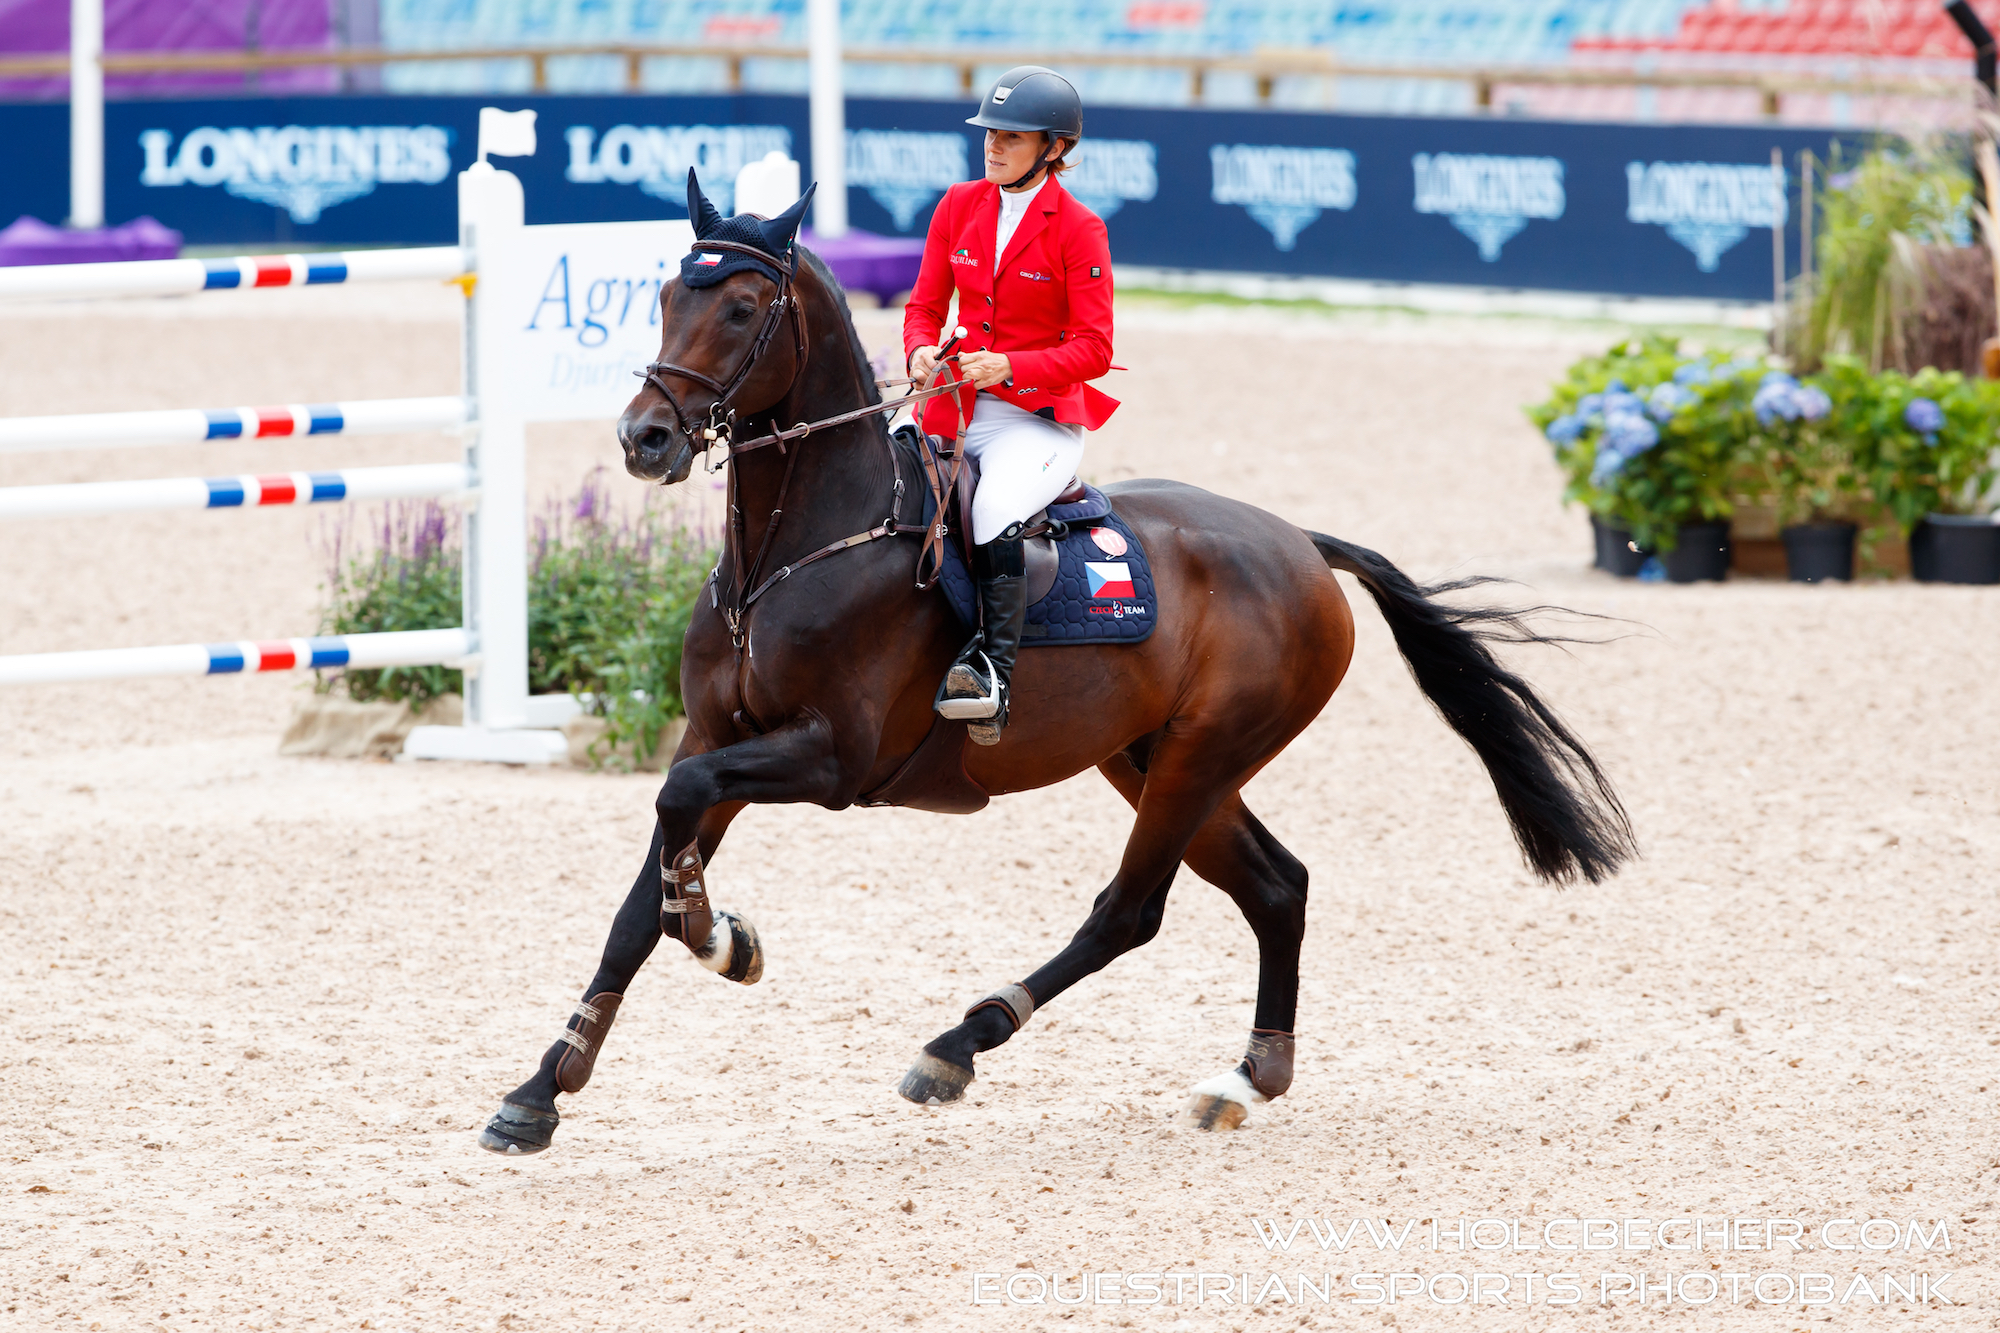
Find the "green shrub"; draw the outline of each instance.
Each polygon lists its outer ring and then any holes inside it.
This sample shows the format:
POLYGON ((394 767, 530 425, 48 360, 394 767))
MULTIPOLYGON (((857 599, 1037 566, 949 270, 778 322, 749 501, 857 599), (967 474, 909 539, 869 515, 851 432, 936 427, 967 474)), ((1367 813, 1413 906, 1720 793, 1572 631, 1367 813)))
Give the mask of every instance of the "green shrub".
POLYGON ((1541 427, 1567 477, 1565 500, 1580 502, 1605 521, 1630 530, 1639 546, 1664 551, 1674 549, 1680 524, 1729 518, 1752 456, 1746 444, 1761 430, 1755 405, 1760 384, 1769 371, 1761 357, 1682 356, 1674 339, 1654 334, 1577 362, 1545 402, 1528 409, 1528 415, 1541 427))
POLYGON ((1905 536, 1927 513, 1986 513, 1996 475, 1995 444, 2000 438, 2000 382, 1967 379, 1959 373, 1926 368, 1910 376, 1894 369, 1871 375, 1857 357, 1833 357, 1816 380, 1825 386, 1854 450, 1854 467, 1868 495, 1905 536))
POLYGON ((1545 402, 1526 409, 1552 446, 1567 479, 1564 499, 1582 503, 1602 519, 1631 531, 1640 547, 1671 551, 1680 523, 1729 518, 1739 502, 1769 503, 1783 524, 1831 518, 1894 526, 1905 535, 1927 512, 1980 513, 1990 508, 2000 430, 2000 384, 1933 369, 1871 373, 1857 356, 1830 356, 1823 372, 1802 381, 1756 357, 1683 356, 1671 339, 1653 335, 1576 362, 1545 402))
POLYGON ((1921 314, 1932 279, 1923 262, 1927 250, 1970 245, 1970 206, 1974 189, 1961 144, 1942 139, 1924 143, 1885 141, 1848 163, 1837 144, 1825 168, 1825 191, 1818 193, 1818 232, 1815 244, 1816 270, 1809 288, 1802 286, 1786 315, 1786 347, 1802 368, 1813 370, 1835 355, 1859 356, 1870 369, 1907 365, 1909 325, 1921 314))
MULTIPOLYGON (((658 749, 663 728, 683 712, 679 681, 683 638, 695 602, 714 562, 714 542, 654 501, 654 490, 635 513, 611 505, 601 468, 570 499, 549 506, 532 526, 528 574, 529 686, 532 693, 566 692, 587 697, 589 709, 607 720, 607 732, 594 748, 599 763, 644 762, 658 749)), ((365 531, 337 525, 327 548, 332 564, 322 634, 446 628, 461 624, 462 529, 454 514, 433 502, 390 504, 365 531)), ((460 687, 460 673, 439 667, 342 672, 319 681, 322 691, 340 686, 357 700, 409 700, 414 706, 460 687)))

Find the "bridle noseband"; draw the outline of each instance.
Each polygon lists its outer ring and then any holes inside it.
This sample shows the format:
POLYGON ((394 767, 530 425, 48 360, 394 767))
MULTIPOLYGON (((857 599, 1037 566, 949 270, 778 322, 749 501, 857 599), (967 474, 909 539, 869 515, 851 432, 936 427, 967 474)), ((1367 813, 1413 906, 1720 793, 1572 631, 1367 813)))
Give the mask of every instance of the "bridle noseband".
POLYGON ((763 323, 745 358, 726 384, 698 370, 673 363, 655 362, 634 373, 659 392, 675 416, 677 427, 691 445, 704 449, 716 442, 727 446, 737 413, 728 403, 742 387, 773 340, 781 321, 790 314, 795 337, 795 363, 792 381, 781 398, 788 396, 803 372, 807 353, 807 341, 800 303, 793 289, 797 267, 797 250, 789 247, 782 258, 752 245, 734 242, 697 240, 695 252, 729 251, 746 255, 777 271, 777 294, 767 308, 763 323), (688 416, 663 377, 671 374, 694 382, 719 395, 709 410, 708 421, 699 427, 690 423, 688 416))

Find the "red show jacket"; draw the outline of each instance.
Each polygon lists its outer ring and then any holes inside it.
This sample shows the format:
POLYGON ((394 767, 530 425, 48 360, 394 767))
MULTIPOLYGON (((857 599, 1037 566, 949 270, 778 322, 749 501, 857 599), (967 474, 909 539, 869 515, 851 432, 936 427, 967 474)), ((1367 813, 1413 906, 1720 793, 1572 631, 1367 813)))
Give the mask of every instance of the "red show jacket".
MULTIPOLYGON (((1043 185, 1017 226, 996 269, 994 253, 999 215, 999 187, 983 180, 952 185, 932 215, 920 272, 904 311, 905 359, 919 347, 939 345, 951 295, 958 294, 958 323, 969 331, 960 351, 993 350, 1009 356, 1013 378, 984 390, 1030 411, 1052 407, 1057 420, 1097 430, 1119 404, 1087 383, 1112 368, 1113 282, 1105 224, 1052 178, 1043 185)), ((924 430, 950 438, 957 431, 960 395, 942 395, 922 408, 924 430)))

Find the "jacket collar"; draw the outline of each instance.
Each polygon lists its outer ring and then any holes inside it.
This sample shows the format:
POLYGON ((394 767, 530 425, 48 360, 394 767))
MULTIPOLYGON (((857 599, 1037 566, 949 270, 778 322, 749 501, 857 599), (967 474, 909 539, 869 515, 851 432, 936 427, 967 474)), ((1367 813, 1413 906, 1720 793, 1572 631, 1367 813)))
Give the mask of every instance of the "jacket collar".
MULTIPOLYGON (((1047 226, 1048 218, 1059 209, 1062 190, 1059 178, 1052 175, 1046 179, 1011 237, 1005 253, 999 257, 995 265, 996 272, 1047 226)), ((997 235, 999 200, 999 186, 988 194, 991 201, 991 224, 986 233, 990 238, 997 235)))

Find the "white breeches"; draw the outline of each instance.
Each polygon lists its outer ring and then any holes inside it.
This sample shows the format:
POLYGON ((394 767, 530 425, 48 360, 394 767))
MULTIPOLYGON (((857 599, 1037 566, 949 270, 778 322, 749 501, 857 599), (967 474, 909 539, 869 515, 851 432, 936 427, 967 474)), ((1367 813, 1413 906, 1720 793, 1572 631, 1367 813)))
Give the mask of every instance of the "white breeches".
POLYGON ((1015 522, 1023 522, 1050 504, 1076 475, 1084 447, 1084 427, 1048 420, 983 392, 977 396, 974 414, 966 433, 965 453, 975 471, 976 485, 972 515, 973 543, 986 544, 1015 522))

